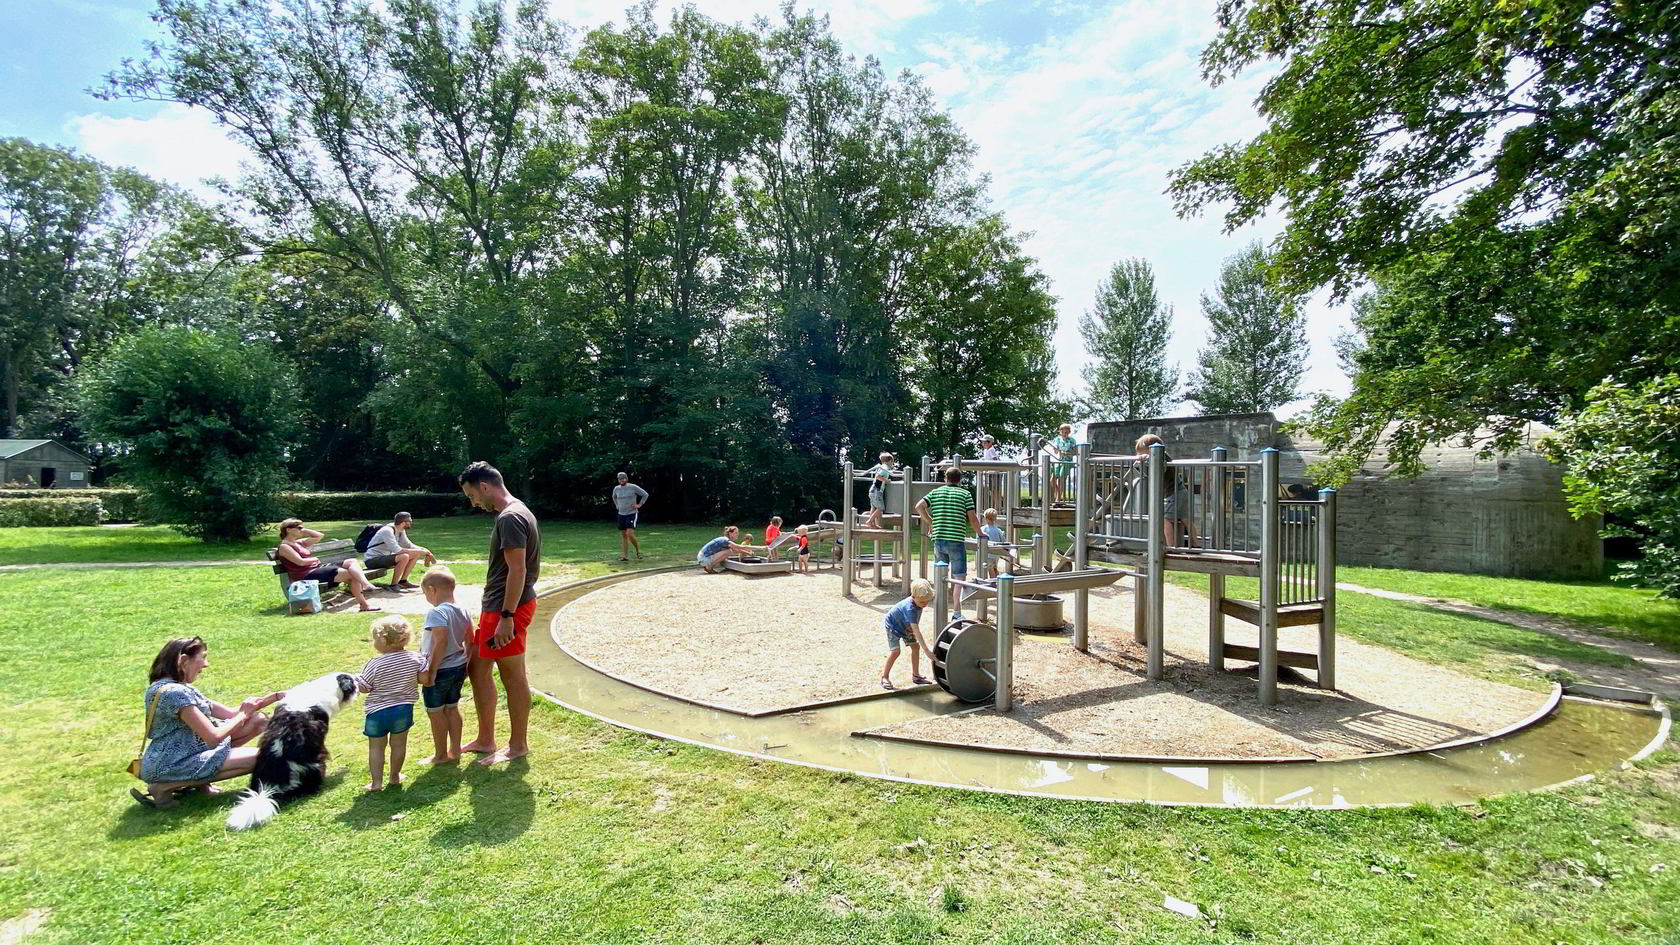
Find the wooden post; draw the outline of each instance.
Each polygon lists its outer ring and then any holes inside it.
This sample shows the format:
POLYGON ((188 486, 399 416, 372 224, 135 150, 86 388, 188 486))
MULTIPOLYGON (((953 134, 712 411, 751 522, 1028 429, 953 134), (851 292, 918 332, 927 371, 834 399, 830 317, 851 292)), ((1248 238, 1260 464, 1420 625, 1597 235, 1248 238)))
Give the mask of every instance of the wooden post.
MULTIPOLYGON (((1224 617, 1220 605, 1225 593, 1225 574, 1209 574, 1209 665, 1215 669, 1223 669, 1224 617)), ((1225 549, 1227 543, 1226 486, 1226 467, 1217 464, 1212 470, 1213 518, 1210 538, 1215 552, 1225 549)), ((1212 449, 1210 457, 1215 464, 1227 461, 1227 449, 1221 446, 1212 449)))
POLYGON ((1269 447, 1261 452, 1261 497, 1262 501, 1259 609, 1259 698, 1262 705, 1270 706, 1276 703, 1279 574, 1280 556, 1280 508, 1278 491, 1279 451, 1269 447))
POLYGON ((1167 471, 1164 444, 1152 444, 1148 469, 1149 487, 1148 585, 1149 591, 1146 607, 1147 617, 1147 678, 1158 681, 1164 674, 1164 583, 1165 563, 1163 474, 1167 471))
POLYGON ((910 593, 910 587, 913 577, 911 562, 912 550, 912 508, 913 478, 912 471, 906 466, 902 471, 901 491, 902 495, 902 512, 898 553, 895 556, 901 576, 901 592, 907 597, 910 593))
POLYGON ((1324 689, 1335 689, 1336 608, 1337 502, 1337 490, 1326 488, 1319 491, 1320 499, 1323 504, 1319 511, 1318 557, 1318 593, 1322 600, 1322 612, 1319 630, 1319 660, 1318 683, 1324 689))
POLYGON ((1012 708, 1012 659, 1014 630, 1013 575, 1000 575, 997 583, 998 609, 996 680, 995 709, 1000 712, 1009 712, 1012 708))
POLYGON ((943 630, 949 619, 949 565, 945 562, 937 562, 934 566, 933 574, 935 615, 933 631, 935 637, 943 630))
POLYGON ((849 460, 843 464, 843 498, 841 514, 842 547, 841 564, 842 595, 849 598, 852 594, 853 569, 857 556, 857 550, 853 540, 854 499, 853 464, 849 460))
MULTIPOLYGON (((1090 465, 1090 443, 1080 443, 1077 448, 1077 459, 1075 475, 1074 569, 1079 572, 1086 568, 1088 555, 1087 543, 1092 500, 1090 465)), ((1072 637, 1073 647, 1082 652, 1088 651, 1088 631, 1089 589, 1081 588, 1075 591, 1073 631, 1072 637)))

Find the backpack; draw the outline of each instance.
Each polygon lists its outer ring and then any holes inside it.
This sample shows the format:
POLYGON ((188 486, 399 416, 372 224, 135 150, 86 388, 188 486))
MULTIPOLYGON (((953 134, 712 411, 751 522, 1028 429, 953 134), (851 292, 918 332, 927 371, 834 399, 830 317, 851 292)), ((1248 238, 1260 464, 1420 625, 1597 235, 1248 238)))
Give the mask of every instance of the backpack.
POLYGON ((355 551, 365 554, 374 537, 384 525, 384 523, 366 525, 357 536, 354 541, 355 551))

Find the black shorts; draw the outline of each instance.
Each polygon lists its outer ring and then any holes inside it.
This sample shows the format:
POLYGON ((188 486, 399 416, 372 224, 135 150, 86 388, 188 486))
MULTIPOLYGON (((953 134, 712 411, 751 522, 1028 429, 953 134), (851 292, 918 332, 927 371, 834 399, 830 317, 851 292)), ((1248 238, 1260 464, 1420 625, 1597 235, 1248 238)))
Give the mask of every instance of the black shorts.
POLYGON ((628 514, 621 514, 617 515, 617 526, 619 530, 632 530, 636 528, 639 516, 639 512, 633 512, 628 514))
POLYGON ((397 554, 382 554, 380 555, 370 555, 364 558, 365 568, 369 570, 387 570, 395 566, 397 562, 397 554))
POLYGON ((298 580, 313 580, 319 582, 323 587, 337 582, 340 567, 336 565, 323 565, 316 568, 298 580))

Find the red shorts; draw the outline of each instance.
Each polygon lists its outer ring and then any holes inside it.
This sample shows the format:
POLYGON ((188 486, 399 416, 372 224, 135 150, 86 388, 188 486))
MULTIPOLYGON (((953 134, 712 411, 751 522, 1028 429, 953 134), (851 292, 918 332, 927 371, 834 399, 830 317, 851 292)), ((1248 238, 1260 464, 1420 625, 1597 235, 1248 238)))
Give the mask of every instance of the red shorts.
POLYGON ((490 642, 497 634, 501 619, 500 611, 486 610, 481 613, 480 620, 473 636, 473 642, 480 657, 493 659, 521 655, 525 652, 527 630, 534 616, 537 601, 533 599, 515 609, 513 620, 515 632, 511 641, 502 649, 491 649, 490 642))

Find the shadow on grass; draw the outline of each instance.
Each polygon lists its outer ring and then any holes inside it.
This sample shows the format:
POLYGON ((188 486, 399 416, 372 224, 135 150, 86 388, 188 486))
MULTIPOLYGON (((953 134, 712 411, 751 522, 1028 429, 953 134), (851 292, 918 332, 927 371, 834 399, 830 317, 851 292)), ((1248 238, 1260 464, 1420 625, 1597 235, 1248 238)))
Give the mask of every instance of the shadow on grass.
MULTIPOLYGON (((242 777, 222 782, 224 793, 215 795, 192 792, 180 796, 176 806, 163 810, 152 809, 131 801, 118 820, 107 832, 109 840, 132 840, 174 831, 191 824, 195 824, 209 817, 225 820, 249 782, 249 778, 242 777)), ((317 803, 320 793, 281 805, 276 821, 285 818, 289 810, 300 805, 317 803)), ((321 793, 329 792, 344 778, 345 772, 341 770, 327 774, 321 793)))
POLYGON ((428 766, 422 765, 414 766, 405 771, 405 780, 401 786, 389 786, 378 792, 359 790, 351 806, 335 819, 355 830, 370 829, 391 823, 394 816, 441 801, 457 791, 467 776, 462 764, 428 766))
POLYGON ((535 793, 525 780, 529 770, 529 759, 519 758, 501 765, 491 766, 463 763, 457 782, 467 785, 473 815, 472 820, 443 827, 431 838, 434 845, 450 848, 465 846, 494 846, 516 839, 532 826, 535 814, 535 793))

